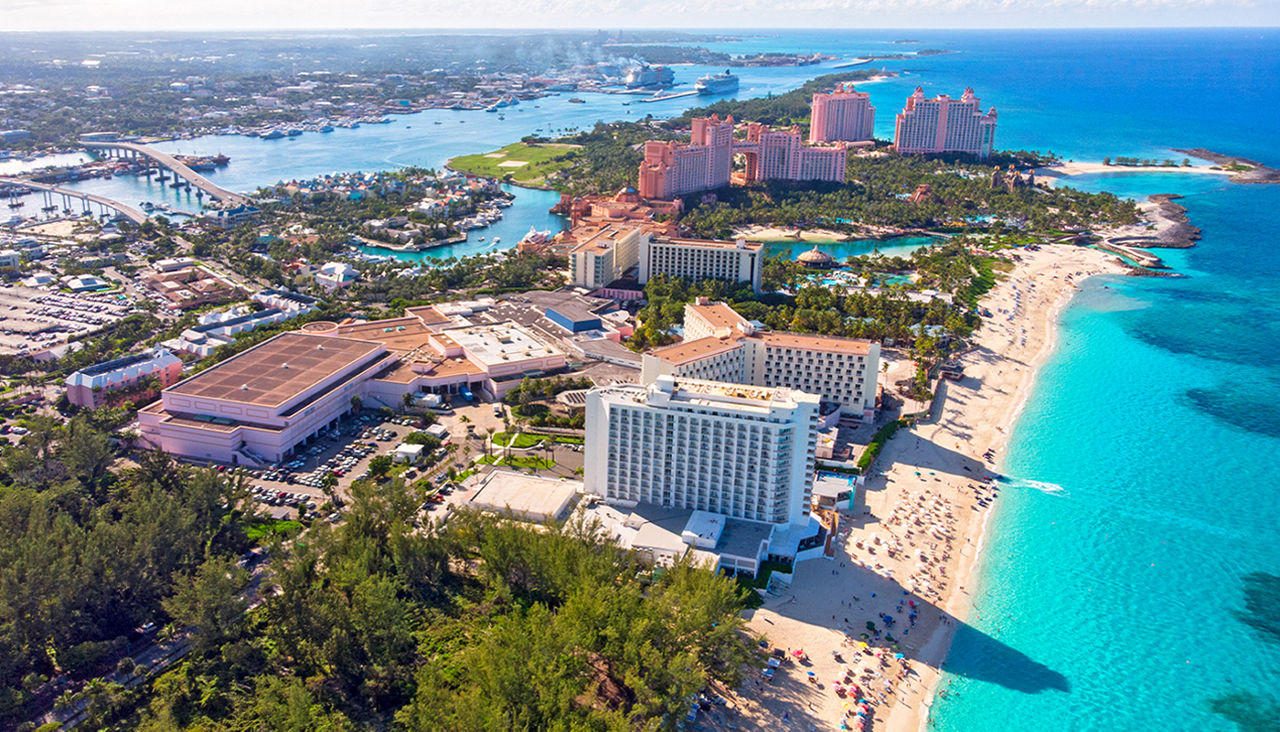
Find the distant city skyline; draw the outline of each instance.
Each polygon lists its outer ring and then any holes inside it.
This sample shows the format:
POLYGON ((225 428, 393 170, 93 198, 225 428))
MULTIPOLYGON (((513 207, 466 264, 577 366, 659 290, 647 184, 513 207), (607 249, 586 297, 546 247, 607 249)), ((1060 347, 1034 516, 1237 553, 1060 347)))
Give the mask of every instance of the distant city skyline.
POLYGON ((584 14, 582 6, 561 0, 477 0, 463 5, 432 0, 413 0, 387 5, 354 6, 335 0, 315 0, 304 5, 286 0, 226 0, 214 6, 146 0, 11 0, 0 4, 0 29, 19 31, 98 30, 331 30, 354 29, 420 30, 653 28, 658 29, 781 28, 922 29, 1004 28, 1254 27, 1280 26, 1280 4, 1271 0, 784 0, 744 0, 691 3, 680 0, 666 0, 640 5, 620 0, 599 0, 584 14))

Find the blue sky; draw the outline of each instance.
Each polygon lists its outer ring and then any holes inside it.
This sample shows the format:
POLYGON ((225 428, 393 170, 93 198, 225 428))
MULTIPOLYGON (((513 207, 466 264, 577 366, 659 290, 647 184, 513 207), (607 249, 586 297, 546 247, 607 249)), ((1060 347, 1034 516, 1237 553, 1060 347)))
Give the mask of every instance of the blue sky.
POLYGON ((340 28, 618 28, 622 27, 731 28, 916 28, 1107 27, 1188 26, 1280 26, 1280 0, 592 0, 572 2, 568 0, 387 0, 370 4, 343 0, 221 0, 211 3, 183 2, 179 0, 0 0, 0 30, 157 30, 340 28))

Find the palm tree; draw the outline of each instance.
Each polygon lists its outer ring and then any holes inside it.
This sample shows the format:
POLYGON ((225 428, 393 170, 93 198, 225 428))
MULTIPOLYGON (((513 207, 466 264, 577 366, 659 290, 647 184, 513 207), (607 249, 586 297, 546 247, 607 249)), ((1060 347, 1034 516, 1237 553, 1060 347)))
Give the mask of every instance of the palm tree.
POLYGON ((485 449, 486 457, 490 456, 490 450, 492 442, 492 437, 496 430, 492 427, 488 427, 485 431, 486 431, 487 438, 485 442, 485 449))
POLYGON ((553 460, 554 448, 554 442, 552 438, 546 438, 541 442, 541 446, 546 455, 549 466, 553 460))

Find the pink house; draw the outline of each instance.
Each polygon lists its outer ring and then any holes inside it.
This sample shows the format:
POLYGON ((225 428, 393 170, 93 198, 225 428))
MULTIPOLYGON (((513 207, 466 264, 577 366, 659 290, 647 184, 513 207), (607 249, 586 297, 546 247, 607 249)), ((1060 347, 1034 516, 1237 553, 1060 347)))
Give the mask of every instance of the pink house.
POLYGON ((83 408, 97 408, 107 403, 109 392, 131 387, 146 378, 156 378, 162 388, 177 382, 181 377, 183 365, 181 360, 164 348, 156 348, 138 354, 134 354, 84 368, 68 376, 65 381, 67 395, 70 403, 83 408))

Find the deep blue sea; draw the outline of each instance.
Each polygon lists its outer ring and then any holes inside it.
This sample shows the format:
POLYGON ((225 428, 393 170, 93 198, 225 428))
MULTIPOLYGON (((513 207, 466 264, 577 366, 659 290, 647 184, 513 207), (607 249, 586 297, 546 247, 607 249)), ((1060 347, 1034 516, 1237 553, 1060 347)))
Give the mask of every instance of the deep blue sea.
MULTIPOLYGON (((1063 316, 1059 349, 1043 371, 1001 464, 1010 481, 994 511, 971 614, 958 632, 930 725, 937 730, 1256 730, 1280 728, 1280 711, 1264 709, 1280 680, 1280 407, 1280 239, 1273 219, 1280 210, 1280 186, 1249 186, 1182 174, 1135 173, 1075 178, 1072 186, 1134 197, 1177 192, 1205 236, 1195 249, 1162 254, 1184 279, 1092 279, 1063 316), (1245 610, 1245 587, 1274 588, 1259 615, 1245 610), (1237 694, 1222 714, 1211 707, 1212 699, 1237 694), (1238 727, 1228 714, 1257 716, 1254 725, 1238 727)), ((941 47, 958 53, 872 63, 902 75, 866 87, 878 109, 877 134, 891 138, 894 113, 918 83, 930 94, 960 94, 967 85, 999 111, 998 148, 1050 150, 1079 161, 1119 155, 1182 159, 1169 148, 1200 146, 1280 164, 1280 30, 1049 31, 825 31, 751 35, 714 47, 730 51, 822 51, 848 58, 941 47)), ((442 111, 394 118, 391 124, 276 141, 218 136, 165 144, 170 151, 229 154, 234 162, 213 176, 221 185, 241 189, 337 170, 372 170, 407 164, 438 166, 451 156, 499 147, 524 135, 590 126, 595 121, 676 114, 691 100, 621 106, 626 97, 589 95, 582 106, 555 96, 496 115, 442 111)), ((485 233, 509 246, 529 229, 559 226, 546 211, 556 195, 517 190, 517 202, 503 222, 485 233)), ((831 69, 828 65, 795 69, 743 69, 741 96, 782 92, 831 69)), ((195 201, 131 178, 81 184, 127 201, 164 200, 189 209, 195 201)), ((424 256, 467 255, 492 245, 474 241, 424 256)), ((687 84, 710 69, 678 66, 677 80, 687 84)), ((833 250, 840 255, 867 252, 876 244, 861 241, 833 250)))

